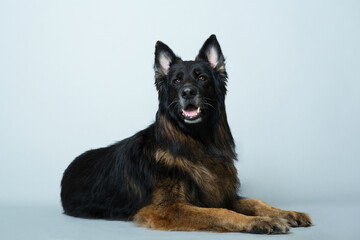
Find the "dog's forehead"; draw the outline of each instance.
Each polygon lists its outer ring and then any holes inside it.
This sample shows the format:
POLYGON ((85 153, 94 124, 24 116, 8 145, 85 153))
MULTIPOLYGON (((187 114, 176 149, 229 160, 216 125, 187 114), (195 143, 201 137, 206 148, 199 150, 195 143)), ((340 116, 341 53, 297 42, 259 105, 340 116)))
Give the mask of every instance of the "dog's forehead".
POLYGON ((183 61, 176 63, 171 66, 170 70, 172 70, 172 72, 180 72, 178 71, 187 72, 192 72, 196 69, 200 71, 209 71, 211 68, 210 64, 204 61, 183 61))

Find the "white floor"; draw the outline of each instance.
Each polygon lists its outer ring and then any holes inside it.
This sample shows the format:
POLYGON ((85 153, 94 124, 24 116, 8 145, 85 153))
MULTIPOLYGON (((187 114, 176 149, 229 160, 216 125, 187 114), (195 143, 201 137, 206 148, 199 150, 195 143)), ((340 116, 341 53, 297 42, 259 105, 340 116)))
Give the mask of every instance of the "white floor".
POLYGON ((334 239, 349 240, 360 240, 360 203, 344 204, 323 204, 292 205, 288 204, 282 208, 303 211, 309 213, 313 217, 314 226, 307 228, 292 228, 288 234, 282 235, 259 235, 240 233, 213 233, 191 232, 169 232, 150 230, 138 227, 131 222, 80 219, 66 216, 62 214, 61 205, 45 206, 38 205, 28 206, 12 204, 4 204, 0 205, 0 240, 7 240, 19 239, 24 240, 35 240, 39 239, 50 240, 64 239, 71 240, 93 239, 116 240, 127 239, 125 240, 140 239, 169 240, 181 240, 192 239, 196 240, 245 239, 249 240, 254 239, 292 239, 319 240, 323 239, 330 240, 334 239))

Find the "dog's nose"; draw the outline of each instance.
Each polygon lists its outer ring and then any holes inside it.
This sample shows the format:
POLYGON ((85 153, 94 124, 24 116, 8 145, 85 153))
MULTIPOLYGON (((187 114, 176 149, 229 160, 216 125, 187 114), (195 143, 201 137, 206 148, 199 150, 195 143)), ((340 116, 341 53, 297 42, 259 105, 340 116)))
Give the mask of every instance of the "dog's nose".
POLYGON ((194 98, 197 94, 197 89, 195 87, 189 86, 187 86, 183 88, 181 92, 181 95, 183 99, 190 99, 194 98))

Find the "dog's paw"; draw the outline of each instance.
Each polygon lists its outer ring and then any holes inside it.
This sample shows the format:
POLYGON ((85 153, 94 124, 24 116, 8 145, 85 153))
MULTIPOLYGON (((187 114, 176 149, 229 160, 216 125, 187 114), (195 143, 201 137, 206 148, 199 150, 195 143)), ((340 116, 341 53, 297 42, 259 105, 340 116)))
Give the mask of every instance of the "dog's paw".
POLYGON ((309 215, 308 214, 294 211, 282 211, 279 217, 287 220, 291 227, 307 227, 311 226, 312 222, 312 221, 309 215))
POLYGON ((288 223, 287 220, 279 218, 263 217, 256 217, 252 223, 251 223, 249 231, 250 233, 263 234, 279 234, 286 233, 288 232, 290 228, 288 223))

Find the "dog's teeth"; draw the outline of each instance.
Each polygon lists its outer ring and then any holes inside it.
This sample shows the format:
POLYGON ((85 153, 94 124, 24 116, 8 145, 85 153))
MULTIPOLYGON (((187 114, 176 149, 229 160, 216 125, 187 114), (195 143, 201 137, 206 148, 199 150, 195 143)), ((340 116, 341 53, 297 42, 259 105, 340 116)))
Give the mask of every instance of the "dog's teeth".
POLYGON ((195 110, 189 111, 184 110, 186 109, 181 109, 182 113, 183 116, 190 119, 194 119, 194 118, 198 117, 201 111, 200 107, 199 107, 194 111, 195 110))

